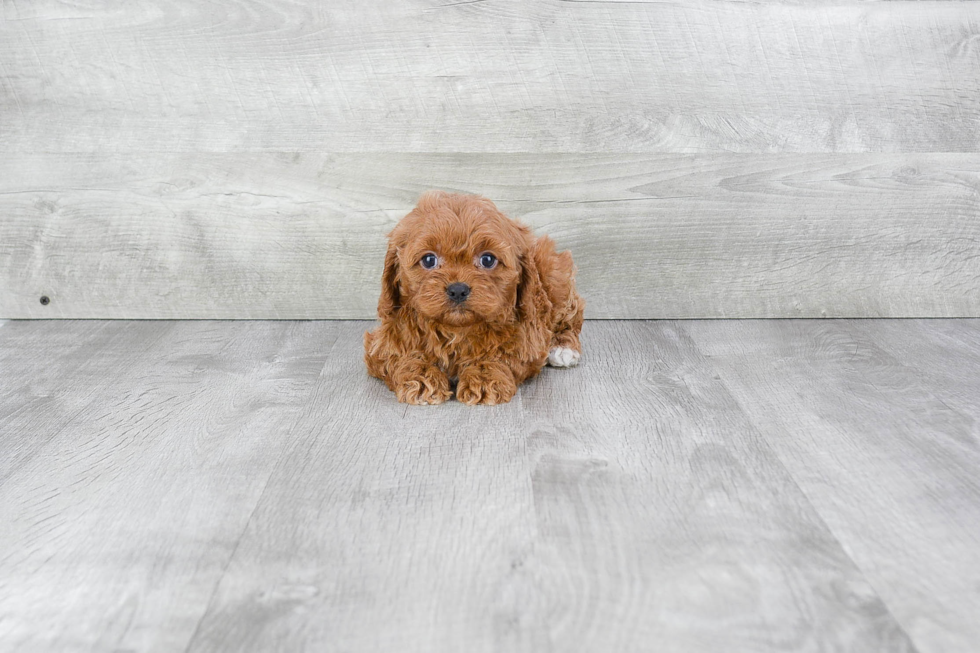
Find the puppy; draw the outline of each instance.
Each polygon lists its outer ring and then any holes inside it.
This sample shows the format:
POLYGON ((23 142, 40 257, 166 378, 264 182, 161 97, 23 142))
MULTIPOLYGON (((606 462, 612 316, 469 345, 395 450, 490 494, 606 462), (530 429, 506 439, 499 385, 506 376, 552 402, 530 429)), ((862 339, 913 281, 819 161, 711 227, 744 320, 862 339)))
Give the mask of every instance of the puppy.
POLYGON ((528 227, 504 216, 490 200, 477 196, 430 191, 422 196, 415 208, 389 233, 378 312, 382 324, 364 335, 365 360, 369 374, 383 380, 401 402, 412 404, 440 404, 451 397, 454 385, 457 400, 467 404, 498 404, 510 401, 521 382, 538 374, 546 362, 556 367, 576 366, 581 354, 579 336, 583 322, 584 302, 575 290, 573 261, 569 252, 556 253, 553 241, 546 236, 535 238, 528 227))

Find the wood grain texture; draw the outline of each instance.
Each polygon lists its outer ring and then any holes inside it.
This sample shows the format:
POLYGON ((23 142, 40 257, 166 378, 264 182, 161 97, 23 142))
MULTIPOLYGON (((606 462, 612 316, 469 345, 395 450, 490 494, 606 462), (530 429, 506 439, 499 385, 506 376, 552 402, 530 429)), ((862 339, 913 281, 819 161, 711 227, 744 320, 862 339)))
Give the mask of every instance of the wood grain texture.
POLYGON ((0 648, 6 650, 55 651, 184 650, 286 441, 296 412, 301 409, 326 356, 331 336, 309 323, 96 323, 94 343, 89 324, 73 322, 20 322, 3 327, 0 348, 11 371, 32 365, 64 380, 49 387, 31 371, 10 380, 22 390, 0 397, 0 435, 4 452, 39 443, 33 456, 16 456, 0 486, 0 648), (35 394, 37 399, 21 411, 8 410, 21 402, 20 394, 35 394), (81 336, 76 346, 67 343, 72 333, 81 336))
POLYGON ((155 322, 13 321, 0 325, 0 447, 7 451, 24 431, 43 443, 34 455, 17 460, 0 484, 0 650, 219 650, 476 651, 911 651, 952 653, 977 650, 978 484, 980 320, 934 321, 587 322, 583 364, 575 370, 546 370, 507 405, 489 408, 403 406, 361 367, 360 336, 369 323, 155 322), (20 412, 29 394, 45 404, 20 412))
POLYGON ((724 381, 823 518, 922 652, 975 652, 980 644, 976 615, 980 612, 980 419, 980 373, 980 324, 976 321, 903 321, 690 323, 684 327, 716 365, 724 381))
POLYGON ((479 0, 470 3, 421 0, 366 5, 352 0, 305 3, 281 0, 226 4, 185 0, 112 6, 43 0, 0 5, 0 318, 371 318, 374 312, 384 233, 428 187, 483 192, 574 251, 592 318, 980 316, 980 102, 980 12, 972 2, 759 2, 680 0, 649 2, 479 0))
POLYGON ((170 154, 138 156, 25 154, 0 163, 0 316, 26 318, 372 318, 375 312, 386 233, 427 187, 480 192, 572 252, 579 266, 579 288, 588 301, 588 318, 980 316, 980 154, 743 155, 317 154, 170 154), (52 297, 49 306, 39 304, 41 294, 52 297))
POLYGON ((0 351, 0 394, 3 404, 3 454, 0 458, 0 484, 4 483, 11 474, 41 452, 80 416, 127 372, 148 354, 162 354, 155 348, 172 328, 170 323, 109 328, 104 321, 70 323, 61 328, 39 326, 46 338, 40 343, 36 330, 20 323, 7 330, 0 351))
MULTIPOLYGON (((356 357, 334 360, 294 432, 293 448, 279 463, 188 650, 197 652, 241 649, 459 651, 642 651, 781 650, 791 640, 796 650, 911 650, 911 643, 729 397, 685 343, 671 341, 672 332, 655 326, 588 324, 585 367, 570 372, 548 369, 509 405, 473 410, 454 402, 428 410, 397 405, 382 384, 366 378, 356 357)), ((357 350, 363 325, 338 326, 340 349, 357 350)))
POLYGON ((674 322, 592 323, 584 347, 588 359, 578 378, 530 386, 521 397, 528 411, 528 454, 535 463, 532 477, 540 542, 536 560, 556 594, 558 606, 554 650, 691 651, 827 650, 912 651, 913 645, 839 545, 702 356, 674 322))
POLYGON ((325 328, 339 334, 337 356, 330 357, 305 414, 294 429, 289 452, 282 457, 187 651, 258 649, 356 651, 479 651, 517 636, 524 644, 521 648, 539 650, 549 642, 547 622, 538 613, 537 596, 508 585, 535 541, 535 522, 525 441, 524 413, 520 402, 476 411, 454 401, 435 410, 408 410, 379 382, 367 377, 359 352, 366 323, 332 324, 325 328))
POLYGON ((0 38, 0 152, 294 151, 529 152, 976 152, 980 142, 980 46, 980 13, 971 2, 588 2, 501 0, 462 2, 423 0, 365 5, 354 0, 305 3, 277 0, 230 4, 192 0, 111 5, 40 2, 4 2, 0 38))

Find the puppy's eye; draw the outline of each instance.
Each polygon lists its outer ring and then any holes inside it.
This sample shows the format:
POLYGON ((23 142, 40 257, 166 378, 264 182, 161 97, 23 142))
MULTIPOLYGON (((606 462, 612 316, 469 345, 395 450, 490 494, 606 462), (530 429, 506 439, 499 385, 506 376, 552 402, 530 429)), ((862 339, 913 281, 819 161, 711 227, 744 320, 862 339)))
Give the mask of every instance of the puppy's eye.
POLYGON ((478 262, 479 266, 485 269, 491 269, 495 267, 498 261, 494 255, 490 253, 483 253, 479 258, 478 262))
POLYGON ((438 258, 435 254, 430 252, 424 255, 420 260, 420 264, 423 268, 427 269, 431 269, 435 268, 438 262, 438 258))

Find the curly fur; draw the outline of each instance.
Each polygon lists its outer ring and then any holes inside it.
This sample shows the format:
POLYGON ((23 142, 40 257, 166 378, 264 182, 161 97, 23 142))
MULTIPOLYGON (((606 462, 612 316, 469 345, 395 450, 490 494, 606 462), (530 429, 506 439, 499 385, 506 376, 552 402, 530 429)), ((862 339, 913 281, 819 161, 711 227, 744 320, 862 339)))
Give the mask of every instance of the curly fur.
POLYGON ((583 321, 584 302, 575 290, 573 261, 569 252, 556 253, 553 241, 546 236, 536 238, 528 227, 503 215, 491 201, 481 196, 435 192, 423 194, 417 206, 389 233, 378 310, 381 324, 364 336, 365 360, 369 374, 383 380, 402 403, 438 405, 451 397, 454 382, 456 399, 467 404, 496 404, 510 401, 521 382, 538 374, 548 360, 577 361, 581 351, 579 337, 583 321), (471 293, 461 305, 450 301, 445 288, 458 281, 469 285, 471 293), (478 266, 481 254, 491 252, 499 261, 492 270, 478 266), (431 270, 420 266, 421 257, 430 252, 438 255, 439 265, 431 270))

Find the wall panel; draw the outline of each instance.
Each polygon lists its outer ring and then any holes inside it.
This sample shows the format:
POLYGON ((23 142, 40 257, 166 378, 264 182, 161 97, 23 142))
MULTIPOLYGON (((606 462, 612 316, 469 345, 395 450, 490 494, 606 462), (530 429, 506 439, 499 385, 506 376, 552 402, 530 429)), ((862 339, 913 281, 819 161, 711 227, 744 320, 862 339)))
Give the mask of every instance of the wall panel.
POLYGON ((226 318, 368 318, 374 315, 387 232, 427 187, 480 192, 494 198, 502 209, 572 250, 579 267, 579 284, 592 318, 965 316, 980 314, 980 154, 593 155, 589 154, 198 154, 177 153, 135 156, 26 154, 0 165, 0 317, 226 318), (48 306, 39 304, 41 294, 52 298, 48 306))

